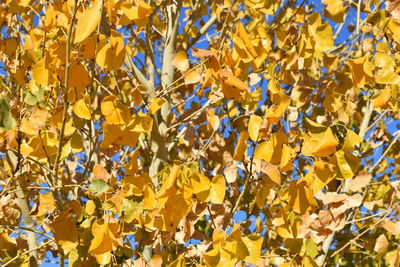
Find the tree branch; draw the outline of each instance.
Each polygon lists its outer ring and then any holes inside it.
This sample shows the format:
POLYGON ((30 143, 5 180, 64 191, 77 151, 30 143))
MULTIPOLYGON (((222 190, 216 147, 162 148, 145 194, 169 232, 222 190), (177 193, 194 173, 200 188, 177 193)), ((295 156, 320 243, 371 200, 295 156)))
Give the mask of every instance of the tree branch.
MULTIPOLYGON (((35 227, 35 223, 33 219, 30 215, 30 211, 29 200, 22 188, 20 181, 17 179, 15 179, 17 190, 16 192, 17 200, 21 209, 22 216, 28 230, 27 234, 27 238, 29 251, 29 255, 37 261, 38 259, 38 255, 36 250, 37 248, 37 237, 35 231, 36 231, 35 227)), ((6 158, 8 163, 13 171, 13 175, 12 179, 16 178, 20 171, 16 169, 17 167, 17 163, 18 159, 14 152, 8 150, 6 153, 6 158)), ((5 266, 13 260, 11 260, 3 266, 5 266)))
POLYGON ((54 175, 53 186, 58 184, 58 172, 61 154, 62 152, 63 141, 66 123, 68 109, 69 105, 68 98, 69 76, 70 72, 70 62, 69 60, 71 51, 70 50, 72 35, 73 28, 75 21, 78 8, 77 4, 74 1, 74 9, 73 13, 69 27, 66 43, 65 71, 64 83, 63 90, 64 97, 63 110, 62 123, 60 131, 59 141, 57 155, 56 153, 56 158, 54 163, 53 170, 54 175))
MULTIPOLYGON (((368 98, 366 106, 366 109, 363 120, 362 120, 358 135, 359 135, 362 140, 364 140, 373 111, 373 105, 368 98)), ((335 232, 333 232, 323 241, 322 250, 323 254, 319 256, 316 260, 316 263, 321 267, 324 263, 328 254, 329 250, 334 238, 335 232)), ((346 193, 349 191, 350 179, 347 179, 344 181, 342 193, 346 193)))

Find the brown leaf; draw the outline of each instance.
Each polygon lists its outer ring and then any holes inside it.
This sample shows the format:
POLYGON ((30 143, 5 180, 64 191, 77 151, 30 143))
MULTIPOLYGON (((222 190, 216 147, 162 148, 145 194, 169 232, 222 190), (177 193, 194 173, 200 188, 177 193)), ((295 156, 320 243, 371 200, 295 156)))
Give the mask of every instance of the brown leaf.
POLYGON ((394 19, 400 19, 400 1, 398 0, 387 0, 386 3, 386 9, 389 14, 391 14, 394 19))
POLYGON ((261 171, 267 175, 273 182, 279 185, 281 184, 281 175, 278 166, 275 165, 268 162, 263 161, 261 167, 261 171))
POLYGON ((385 235, 383 234, 381 234, 377 239, 374 247, 374 251, 381 254, 386 252, 389 244, 387 239, 385 235))
POLYGON ((325 194, 323 198, 323 204, 326 205, 332 203, 338 202, 342 202, 346 199, 346 195, 344 194, 340 194, 333 192, 329 192, 325 194))
POLYGON ((21 214, 19 205, 16 202, 12 197, 11 195, 5 195, 0 198, 0 224, 3 225, 10 225, 10 226, 18 224, 19 220, 21 214))
POLYGON ((212 56, 216 57, 216 53, 210 50, 194 48, 192 48, 192 56, 199 58, 211 57, 212 56))
POLYGON ((354 192, 358 191, 368 185, 372 177, 371 174, 366 171, 360 171, 357 176, 353 178, 349 181, 349 189, 354 192))
POLYGON ((224 169, 224 174, 225 178, 228 183, 229 184, 234 183, 237 179, 237 173, 238 169, 237 166, 233 165, 234 166, 230 166, 224 169))

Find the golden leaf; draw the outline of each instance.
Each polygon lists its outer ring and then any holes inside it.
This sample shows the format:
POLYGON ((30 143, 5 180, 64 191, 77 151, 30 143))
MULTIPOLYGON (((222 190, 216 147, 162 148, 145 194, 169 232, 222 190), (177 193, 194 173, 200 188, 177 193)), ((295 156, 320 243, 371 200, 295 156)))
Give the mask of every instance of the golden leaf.
POLYGON ((263 240, 264 239, 260 236, 255 234, 251 234, 242 239, 244 240, 243 241, 246 246, 249 253, 249 255, 245 259, 246 262, 251 263, 255 265, 257 265, 258 259, 260 258, 263 240))
POLYGON ((213 131, 217 131, 219 127, 220 123, 219 117, 214 113, 214 109, 210 108, 207 108, 206 110, 207 120, 209 124, 209 125, 213 131))
POLYGON ((390 99, 391 99, 392 95, 391 96, 392 92, 391 88, 388 84, 388 86, 385 86, 384 90, 376 97, 372 100, 372 104, 377 108, 383 108, 387 106, 390 99))
POLYGON ((77 43, 84 41, 86 38, 90 36, 93 31, 97 28, 100 22, 101 18, 102 0, 95 0, 91 8, 86 7, 78 18, 77 21, 76 25, 74 42, 77 43))
POLYGON ((262 118, 256 115, 252 114, 250 117, 248 125, 248 132, 251 139, 251 140, 256 141, 258 141, 260 129, 261 129, 262 119, 262 118))
POLYGON ((233 159, 237 161, 243 161, 243 160, 245 156, 245 152, 247 148, 246 141, 249 136, 248 131, 245 131, 241 133, 235 149, 233 159))
POLYGON ((43 109, 35 108, 31 115, 27 118, 23 118, 21 122, 21 124, 19 130, 24 133, 29 137, 30 137, 34 136, 38 134, 40 129, 44 127, 48 116, 48 112, 47 111, 43 109))
POLYGON ((346 10, 345 9, 343 5, 342 0, 323 0, 323 4, 327 5, 327 7, 325 9, 326 13, 324 13, 325 16, 331 19, 336 22, 341 23, 343 22, 343 18, 346 10))
POLYGON ((289 185, 289 192, 288 190, 289 198, 289 204, 292 206, 293 210, 301 214, 305 214, 315 209, 318 205, 316 201, 312 190, 307 182, 303 179, 298 179, 300 180, 291 181, 289 185))
POLYGON ((179 165, 175 165, 170 169, 170 173, 166 180, 164 181, 162 186, 157 195, 158 198, 166 197, 170 196, 172 191, 171 190, 175 185, 175 183, 179 174, 180 167, 179 165))
POLYGON ((35 215, 36 216, 42 216, 46 214, 47 213, 52 214, 56 207, 56 205, 55 201, 51 192, 48 193, 40 194, 38 199, 38 203, 37 212, 35 215))
POLYGON ((33 78, 37 84, 41 86, 46 87, 50 84, 51 76, 51 72, 48 65, 46 63, 46 59, 44 58, 40 60, 36 62, 37 63, 33 66, 32 73, 33 78))
POLYGON ((130 118, 130 114, 129 107, 125 105, 120 103, 114 95, 111 95, 104 98, 101 103, 101 110, 102 114, 106 117, 106 121, 111 124, 116 124, 114 125, 128 123, 128 122, 130 118))
POLYGON ((153 98, 150 100, 149 107, 149 113, 152 114, 156 113, 166 102, 166 100, 162 98, 153 98))
POLYGON ((115 250, 117 247, 122 245, 123 241, 118 233, 119 229, 119 226, 116 219, 106 215, 103 218, 93 223, 92 228, 92 233, 94 238, 91 242, 89 249, 89 253, 93 255, 106 253, 115 250))
POLYGON ((288 107, 289 107, 291 99, 285 94, 279 83, 278 84, 275 80, 271 80, 268 85, 268 89, 271 93, 271 99, 273 104, 272 106, 268 108, 265 115, 270 123, 277 123, 288 107))
POLYGON ((254 158, 258 160, 263 160, 267 162, 269 162, 273 164, 279 164, 282 156, 282 152, 283 146, 287 142, 288 138, 286 134, 282 131, 273 134, 269 140, 264 142, 257 146, 257 147, 254 153, 254 158))
POLYGON ((76 221, 73 217, 73 215, 79 216, 81 212, 81 207, 78 201, 70 201, 67 206, 60 214, 56 216, 54 220, 50 226, 57 242, 59 244, 66 254, 70 251, 78 246, 78 231, 76 221))
POLYGON ((373 81, 374 77, 373 73, 374 67, 372 63, 365 57, 360 57, 360 58, 349 60, 350 67, 351 69, 352 77, 354 85, 361 88, 362 87, 366 84, 372 81, 373 81))
POLYGON ((188 61, 186 52, 184 51, 180 51, 176 53, 172 62, 173 65, 180 71, 184 72, 189 69, 190 65, 189 66, 189 61, 188 61))
POLYGON ((389 243, 385 235, 383 234, 381 234, 376 240, 375 246, 374 247, 374 251, 381 254, 385 253, 387 251, 389 244, 389 243))
POLYGON ((214 176, 211 182, 211 202, 217 204, 222 204, 225 197, 226 185, 225 179, 224 176, 220 175, 216 175, 218 176, 214 176))
POLYGON ((134 147, 136 146, 138 140, 138 136, 139 136, 137 132, 130 131, 129 129, 124 126, 105 123, 103 123, 103 138, 102 142, 100 146, 102 148, 109 148, 112 144, 118 145, 134 147))
POLYGON ((124 41, 121 35, 115 30, 111 30, 111 35, 108 42, 107 42, 102 46, 97 54, 96 58, 96 62, 100 67, 105 68, 109 70, 114 70, 118 69, 122 65, 125 58, 125 48, 124 41))
POLYGON ((88 120, 92 119, 91 118, 91 111, 90 96, 88 95, 84 95, 83 97, 74 103, 73 110, 76 115, 80 118, 88 120))
POLYGON ((339 144, 334 135, 330 127, 328 127, 322 132, 317 134, 315 133, 311 133, 304 139, 302 150, 302 154, 306 156, 318 156, 323 157, 328 156, 332 154, 336 151, 336 146, 339 144))
POLYGON ((146 133, 151 132, 151 131, 153 127, 153 119, 149 116, 143 113, 139 112, 137 115, 133 116, 132 120, 129 123, 127 127, 127 130, 131 132, 138 133, 146 133))

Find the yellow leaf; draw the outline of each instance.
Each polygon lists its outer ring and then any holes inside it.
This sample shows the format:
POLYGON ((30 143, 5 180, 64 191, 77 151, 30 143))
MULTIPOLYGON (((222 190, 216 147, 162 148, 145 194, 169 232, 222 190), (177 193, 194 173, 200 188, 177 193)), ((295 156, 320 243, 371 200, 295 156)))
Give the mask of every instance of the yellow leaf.
POLYGON ((51 192, 42 194, 39 195, 38 204, 38 211, 36 215, 37 217, 42 216, 46 214, 47 213, 52 214, 56 207, 56 205, 55 201, 51 192))
POLYGON ((275 80, 271 80, 268 85, 268 89, 271 93, 271 99, 273 103, 273 105, 272 106, 268 108, 265 115, 270 123, 277 123, 286 110, 289 106, 291 100, 290 99, 285 93, 281 87, 279 83, 278 84, 275 80))
POLYGON ((326 16, 326 17, 331 19, 336 22, 341 23, 343 22, 343 18, 346 10, 345 9, 343 5, 342 0, 323 0, 323 4, 327 5, 327 7, 325 9, 326 13, 323 14, 326 16))
POLYGON ((122 181, 124 192, 126 196, 131 196, 133 195, 138 196, 142 196, 146 185, 151 185, 152 183, 151 179, 150 178, 147 174, 137 175, 139 176, 130 175, 125 177, 122 181))
POLYGON ((106 118, 107 123, 118 125, 116 124, 123 124, 128 123, 128 122, 130 118, 130 114, 129 107, 123 104, 119 103, 119 102, 115 96, 111 95, 107 96, 102 100, 101 105, 101 111, 102 113, 106 118))
POLYGON ((96 205, 94 201, 92 200, 88 200, 85 206, 85 212, 89 215, 93 215, 95 213, 96 209, 96 205))
POLYGON ((212 202, 216 204, 222 204, 225 198, 226 184, 224 176, 220 175, 215 175, 217 176, 214 176, 211 182, 211 202, 212 202))
POLYGON ((152 188, 151 187, 146 185, 144 188, 143 208, 144 209, 148 210, 152 210, 157 207, 156 206, 157 203, 156 196, 152 188))
POLYGON ((117 220, 107 215, 106 214, 103 218, 93 223, 92 228, 92 233, 94 238, 91 242, 89 249, 89 253, 93 255, 102 254, 115 250, 118 246, 122 245, 123 241, 118 233, 119 227, 117 220))
POLYGON ((260 128, 261 128, 262 120, 262 118, 256 115, 252 114, 250 117, 248 125, 248 132, 251 139, 251 140, 256 141, 258 141, 260 128))
POLYGON ((91 113, 90 96, 88 95, 84 95, 83 98, 82 98, 75 102, 73 109, 74 113, 80 118, 88 120, 92 119, 91 118, 91 113))
POLYGON ((335 157, 342 177, 338 176, 337 178, 343 178, 345 179, 352 178, 358 170, 360 165, 360 159, 352 154, 343 150, 340 150, 335 153, 335 157))
POLYGON ((173 65, 179 70, 183 72, 184 72, 189 69, 189 62, 187 58, 187 55, 185 51, 180 51, 176 53, 172 62, 173 65))
POLYGON ((250 39, 250 37, 246 30, 241 22, 238 22, 238 24, 236 32, 237 36, 235 36, 234 41, 235 41, 235 45, 237 45, 242 49, 243 49, 247 50, 250 55, 254 58, 258 55, 250 39))
POLYGON ((137 115, 133 116, 132 120, 129 123, 127 127, 128 131, 138 133, 146 133, 151 132, 153 125, 153 119, 149 116, 140 112, 137 115))
POLYGON ((178 225, 182 218, 186 216, 191 206, 190 200, 185 199, 182 193, 176 193, 168 197, 159 199, 159 207, 164 207, 162 210, 162 216, 156 218, 154 225, 162 230, 162 231, 175 232, 178 225))
POLYGON ((140 152, 139 150, 135 150, 135 151, 131 153, 130 157, 130 161, 125 165, 126 174, 131 175, 136 174, 138 170, 138 158, 140 154, 140 152))
POLYGON ((111 35, 108 42, 103 46, 102 46, 97 54, 96 58, 96 62, 100 67, 105 68, 109 70, 114 70, 118 69, 122 65, 125 58, 125 48, 124 41, 121 35, 115 30, 111 30, 111 35))
POLYGON ((214 247, 213 249, 203 254, 203 259, 207 266, 218 266, 218 264, 220 260, 220 250, 218 247, 214 247))
POLYGON ((318 205, 314 197, 313 191, 308 184, 304 179, 298 179, 300 180, 290 181, 288 193, 289 195, 289 204, 292 206, 293 210, 301 214, 305 214, 315 209, 318 205))
POLYGON ((233 159, 237 161, 243 161, 243 160, 245 156, 245 152, 247 148, 246 141, 249 136, 248 131, 243 131, 245 132, 241 132, 240 136, 235 149, 233 159))
POLYGON ((374 251, 381 254, 385 253, 387 251, 389 244, 389 243, 385 235, 383 234, 381 234, 376 240, 375 246, 374 247, 374 251))
POLYGON ((362 142, 364 140, 362 139, 361 139, 359 135, 357 135, 354 131, 350 130, 347 130, 347 133, 342 149, 349 152, 354 151, 356 145, 362 142))
POLYGON ((121 4, 121 9, 128 20, 134 21, 138 29, 142 29, 148 22, 147 16, 151 14, 153 11, 150 5, 149 5, 145 2, 141 0, 135 0, 136 4, 134 7, 130 2, 126 1, 121 4))
POLYGON ((312 184, 312 188, 314 192, 318 192, 326 185, 333 180, 336 176, 336 169, 334 165, 326 162, 324 161, 315 161, 314 164, 314 173, 311 171, 309 171, 304 179, 308 181, 308 182, 312 184), (311 179, 313 173, 315 177, 315 179, 311 179))
POLYGON ((364 86, 365 84, 370 82, 374 80, 374 76, 372 72, 374 68, 373 64, 365 57, 360 57, 360 58, 349 60, 349 62, 351 70, 353 83, 354 85, 360 88, 364 86))
POLYGON ((376 97, 372 100, 373 105, 377 108, 383 108, 387 106, 389 101, 391 98, 391 88, 390 86, 386 86, 382 92, 376 97))
POLYGON ((237 77, 231 72, 227 70, 223 69, 218 72, 218 77, 220 80, 222 84, 222 90, 226 98, 231 99, 238 99, 241 97, 241 93, 244 92, 248 91, 248 87, 247 84, 237 77))
POLYGON ((36 63, 33 67, 32 72, 32 76, 36 83, 41 86, 46 87, 50 84, 50 81, 51 73, 46 63, 46 59, 44 58, 36 62, 36 63))
POLYGON ((54 220, 50 226, 57 242, 61 247, 67 255, 71 250, 76 248, 78 245, 78 231, 76 221, 72 216, 74 215, 79 216, 81 212, 81 207, 78 201, 70 201, 67 206, 60 214, 56 216, 54 220))
POLYGON ((167 267, 185 267, 186 265, 185 259, 183 255, 180 255, 177 259, 168 265, 167 267))
POLYGON ((77 21, 75 31, 75 35, 74 42, 76 43, 84 41, 86 38, 90 36, 93 31, 97 28, 100 22, 101 18, 102 0, 95 0, 91 8, 86 7, 78 18, 77 21))
POLYGON ((279 167, 281 171, 285 172, 291 169, 293 165, 293 163, 292 159, 296 156, 296 152, 295 149, 294 149, 289 146, 285 144, 283 144, 282 149, 281 159, 279 167))
POLYGON ((34 110, 29 117, 30 118, 23 118, 21 122, 21 124, 19 130, 24 133, 29 137, 30 137, 34 136, 38 134, 40 129, 44 127, 48 116, 48 112, 46 110, 38 109, 40 108, 35 108, 34 110))
POLYGON ((339 144, 332 132, 331 128, 327 127, 322 133, 314 134, 312 133, 304 139, 302 150, 302 154, 306 156, 317 156, 324 157, 330 155, 336 151, 336 146, 339 144))
POLYGON ((255 234, 251 234, 242 239, 245 244, 250 255, 245 258, 245 262, 251 263, 255 265, 257 265, 258 260, 260 256, 263 240, 264 239, 260 236, 255 234))
POLYGON ((95 254, 94 257, 96 258, 96 262, 101 265, 105 265, 110 263, 111 259, 111 253, 109 250, 108 252, 101 254, 95 254))
POLYGON ((108 148, 112 145, 118 145, 134 147, 136 146, 138 139, 138 133, 129 131, 125 126, 109 124, 107 123, 103 123, 103 138, 102 142, 100 146, 102 148, 108 148))
POLYGON ((262 143, 257 147, 254 153, 254 158, 258 160, 263 160, 267 162, 269 162, 273 164, 279 164, 282 156, 282 149, 284 144, 287 143, 288 138, 286 134, 282 131, 273 134, 269 140, 262 143))
POLYGON ((207 120, 212 130, 217 131, 219 127, 220 121, 218 116, 214 114, 214 109, 210 108, 207 108, 206 112, 207 118, 207 120))
POLYGON ((87 69, 84 65, 79 63, 79 61, 73 61, 70 66, 69 88, 70 92, 71 90, 75 91, 79 91, 80 92, 69 93, 68 98, 69 96, 69 101, 75 101, 75 99, 81 98, 81 96, 90 82, 90 78, 89 73, 87 69), (71 97, 73 93, 74 97, 71 97))
POLYGON ((150 100, 149 107, 149 113, 152 114, 156 113, 166 102, 166 100, 162 98, 153 98, 150 100))
POLYGON ((263 170, 264 173, 275 183, 279 185, 281 184, 281 175, 279 170, 277 166, 268 162, 266 162, 266 166, 263 170))
POLYGON ((166 180, 164 181, 162 186, 157 196, 159 198, 166 197, 170 195, 171 195, 171 190, 174 186, 179 174, 180 167, 179 165, 175 165, 170 169, 170 173, 166 180))
POLYGON ((331 49, 334 47, 333 33, 330 24, 326 23, 327 24, 322 24, 320 15, 316 12, 312 14, 311 14, 309 18, 312 23, 308 27, 310 35, 312 36, 315 42, 315 46, 314 47, 316 54, 316 56, 320 56, 321 53, 331 49))
POLYGON ((197 194, 208 190, 211 188, 211 182, 208 177, 202 174, 198 173, 194 173, 190 181, 193 188, 193 194, 197 194))
POLYGON ((132 90, 131 91, 131 95, 133 99, 134 105, 136 106, 140 106, 142 102, 143 98, 142 92, 143 87, 144 86, 140 85, 139 86, 132 90))
POLYGON ((15 239, 16 238, 10 237, 4 232, 3 231, 0 235, 0 251, 4 252, 17 250, 18 248, 17 243, 15 239))

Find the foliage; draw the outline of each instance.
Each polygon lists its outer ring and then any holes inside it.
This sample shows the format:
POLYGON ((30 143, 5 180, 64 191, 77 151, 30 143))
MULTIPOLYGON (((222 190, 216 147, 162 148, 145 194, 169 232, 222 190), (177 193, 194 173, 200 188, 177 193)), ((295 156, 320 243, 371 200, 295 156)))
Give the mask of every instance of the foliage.
POLYGON ((305 266, 338 265, 400 266, 400 223, 399 219, 400 177, 399 107, 400 103, 400 3, 396 0, 327 0, 319 1, 265 0, 158 0, 154 1, 134 0, 7 0, 0 3, 0 87, 0 183, 0 255, 2 266, 22 266, 53 262, 75 266, 115 265, 130 266, 251 266, 305 266))

